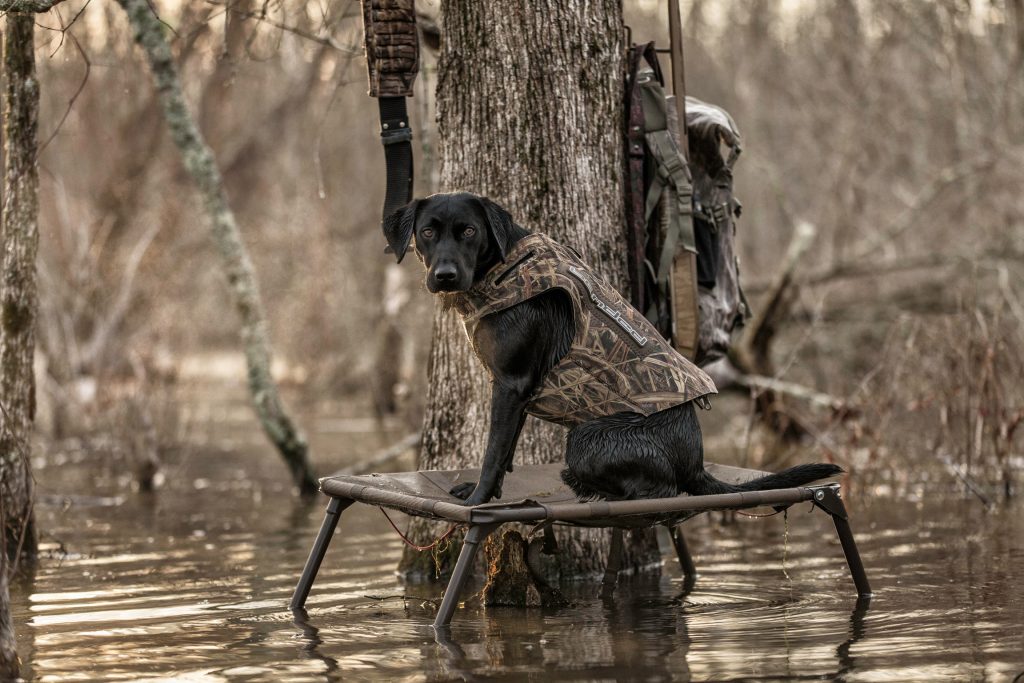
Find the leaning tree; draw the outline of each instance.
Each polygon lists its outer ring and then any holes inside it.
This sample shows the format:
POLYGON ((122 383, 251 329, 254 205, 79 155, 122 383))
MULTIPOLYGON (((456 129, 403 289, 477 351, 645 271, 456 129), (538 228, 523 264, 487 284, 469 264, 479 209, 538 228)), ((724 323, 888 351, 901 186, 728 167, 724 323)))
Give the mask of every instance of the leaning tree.
MULTIPOLYGON (((441 45, 437 88, 438 154, 442 190, 466 190, 491 197, 510 210, 516 222, 531 230, 544 232, 578 249, 587 261, 624 292, 628 287, 624 229, 622 122, 624 35, 621 3, 617 0, 501 0, 445 0, 441 6, 441 45)), ((485 371, 472 353, 457 314, 436 307, 420 468, 428 470, 478 466, 483 455, 488 424, 489 389, 485 371)), ((559 534, 558 568, 563 576, 599 572, 607 559, 608 531, 568 530, 559 534)), ((564 451, 565 429, 529 417, 520 440, 515 463, 530 464, 561 461, 564 451)), ((452 567, 454 548, 444 553, 406 553, 401 568, 409 576, 452 567)), ((652 532, 633 535, 626 561, 642 565, 658 559, 652 532)), ((507 558, 520 558, 522 539, 517 531, 490 538, 488 552, 507 558)), ((410 529, 413 541, 426 546, 439 531, 436 526, 416 520, 410 529)), ((487 591, 489 601, 528 601, 538 595, 528 589, 526 594, 509 597, 508 591, 487 591)), ((523 568, 506 564, 504 576, 523 575, 523 568)), ((491 586, 509 582, 492 575, 491 586)))

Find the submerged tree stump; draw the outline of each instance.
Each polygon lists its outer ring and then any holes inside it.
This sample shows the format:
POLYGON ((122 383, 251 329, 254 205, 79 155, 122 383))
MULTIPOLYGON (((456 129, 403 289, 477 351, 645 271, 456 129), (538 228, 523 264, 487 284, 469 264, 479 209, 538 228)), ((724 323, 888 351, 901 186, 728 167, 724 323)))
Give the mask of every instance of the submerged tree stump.
POLYGON ((483 603, 490 606, 541 606, 543 601, 540 591, 526 563, 526 542, 517 530, 508 529, 489 538, 485 546, 485 554, 488 567, 486 583, 483 590, 483 603))

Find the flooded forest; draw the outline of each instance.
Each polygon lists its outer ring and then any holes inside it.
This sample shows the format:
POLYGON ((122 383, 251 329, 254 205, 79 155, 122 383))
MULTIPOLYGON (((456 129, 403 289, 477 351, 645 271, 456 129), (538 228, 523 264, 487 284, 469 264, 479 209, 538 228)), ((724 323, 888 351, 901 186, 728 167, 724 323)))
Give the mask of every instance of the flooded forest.
MULTIPOLYGON (((630 531, 613 598, 601 591, 611 533, 516 524, 522 548, 486 541, 448 634, 432 629, 463 531, 366 504, 346 510, 304 610, 288 606, 327 507, 318 477, 481 467, 489 422, 487 383, 452 310, 426 289, 421 258, 388 254, 381 224, 386 174, 377 101, 368 95, 363 10, 357 0, 2 0, 3 181, 0 228, 0 681, 643 680, 1022 681, 1024 669, 1024 0, 682 0, 686 94, 728 112, 743 143, 731 177, 736 201, 735 246, 748 315, 723 357, 704 366, 719 391, 699 416, 705 462, 773 473, 801 463, 833 463, 873 595, 858 598, 832 524, 815 503, 706 512, 682 525, 698 575, 679 565, 671 533, 630 531), (510 552, 530 552, 550 532, 577 561, 560 567, 536 601, 496 602, 485 584, 510 552), (474 385, 456 394, 439 376, 474 385)), ((415 0, 419 69, 408 100, 416 197, 467 189, 508 207, 523 228, 557 235, 615 282, 625 282, 626 149, 623 60, 630 43, 670 46, 665 0, 415 0), (549 114, 604 92, 613 104, 568 121, 549 114), (523 100, 543 100, 534 122, 523 100)), ((562 461, 566 429, 528 418, 515 465, 562 461)), ((671 85, 668 50, 657 55, 671 85)))

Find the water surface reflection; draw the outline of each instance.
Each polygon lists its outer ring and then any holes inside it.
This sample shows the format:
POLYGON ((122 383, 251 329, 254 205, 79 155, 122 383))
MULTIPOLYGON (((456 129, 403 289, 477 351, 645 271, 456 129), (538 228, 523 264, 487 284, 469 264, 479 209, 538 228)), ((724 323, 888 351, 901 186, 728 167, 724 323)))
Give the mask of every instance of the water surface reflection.
POLYGON ((16 620, 27 675, 38 680, 401 680, 742 680, 1010 680, 1024 668, 1024 607, 1019 597, 1024 575, 1024 524, 1020 505, 988 514, 972 502, 950 496, 913 502, 885 499, 847 501, 876 595, 870 603, 857 600, 830 523, 824 514, 793 508, 787 522, 780 517, 724 524, 716 517, 689 523, 688 536, 702 576, 689 587, 671 561, 660 575, 625 577, 613 600, 599 600, 596 583, 567 586, 573 607, 551 610, 484 609, 471 605, 459 611, 448 636, 437 642, 430 628, 434 606, 438 588, 410 586, 408 601, 367 599, 406 591, 393 574, 401 543, 375 509, 355 507, 346 512, 305 612, 293 614, 285 607, 322 515, 322 506, 295 501, 280 482, 274 461, 231 478, 223 471, 250 463, 223 455, 215 473, 187 471, 156 495, 120 495, 115 482, 91 498, 74 498, 82 474, 64 467, 42 472, 40 513, 49 557, 14 589, 16 620))

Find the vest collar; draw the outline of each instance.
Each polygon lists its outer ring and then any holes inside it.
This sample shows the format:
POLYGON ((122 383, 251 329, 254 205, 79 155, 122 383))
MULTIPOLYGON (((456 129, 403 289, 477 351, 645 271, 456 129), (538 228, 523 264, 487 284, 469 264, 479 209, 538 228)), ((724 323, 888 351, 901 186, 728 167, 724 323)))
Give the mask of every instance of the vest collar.
POLYGON ((543 233, 531 233, 518 241, 506 255, 504 260, 497 263, 479 280, 468 290, 451 295, 445 302, 446 307, 454 307, 468 325, 467 334, 472 338, 472 328, 475 328, 475 321, 484 314, 483 308, 498 297, 499 287, 503 285, 527 259, 550 248, 551 239, 543 233))
POLYGON ((546 245, 550 238, 542 233, 531 233, 514 244, 512 249, 508 252, 503 260, 497 263, 476 283, 468 290, 467 294, 472 294, 475 290, 480 291, 491 287, 508 272, 518 267, 531 250, 535 250, 539 247, 546 245))

